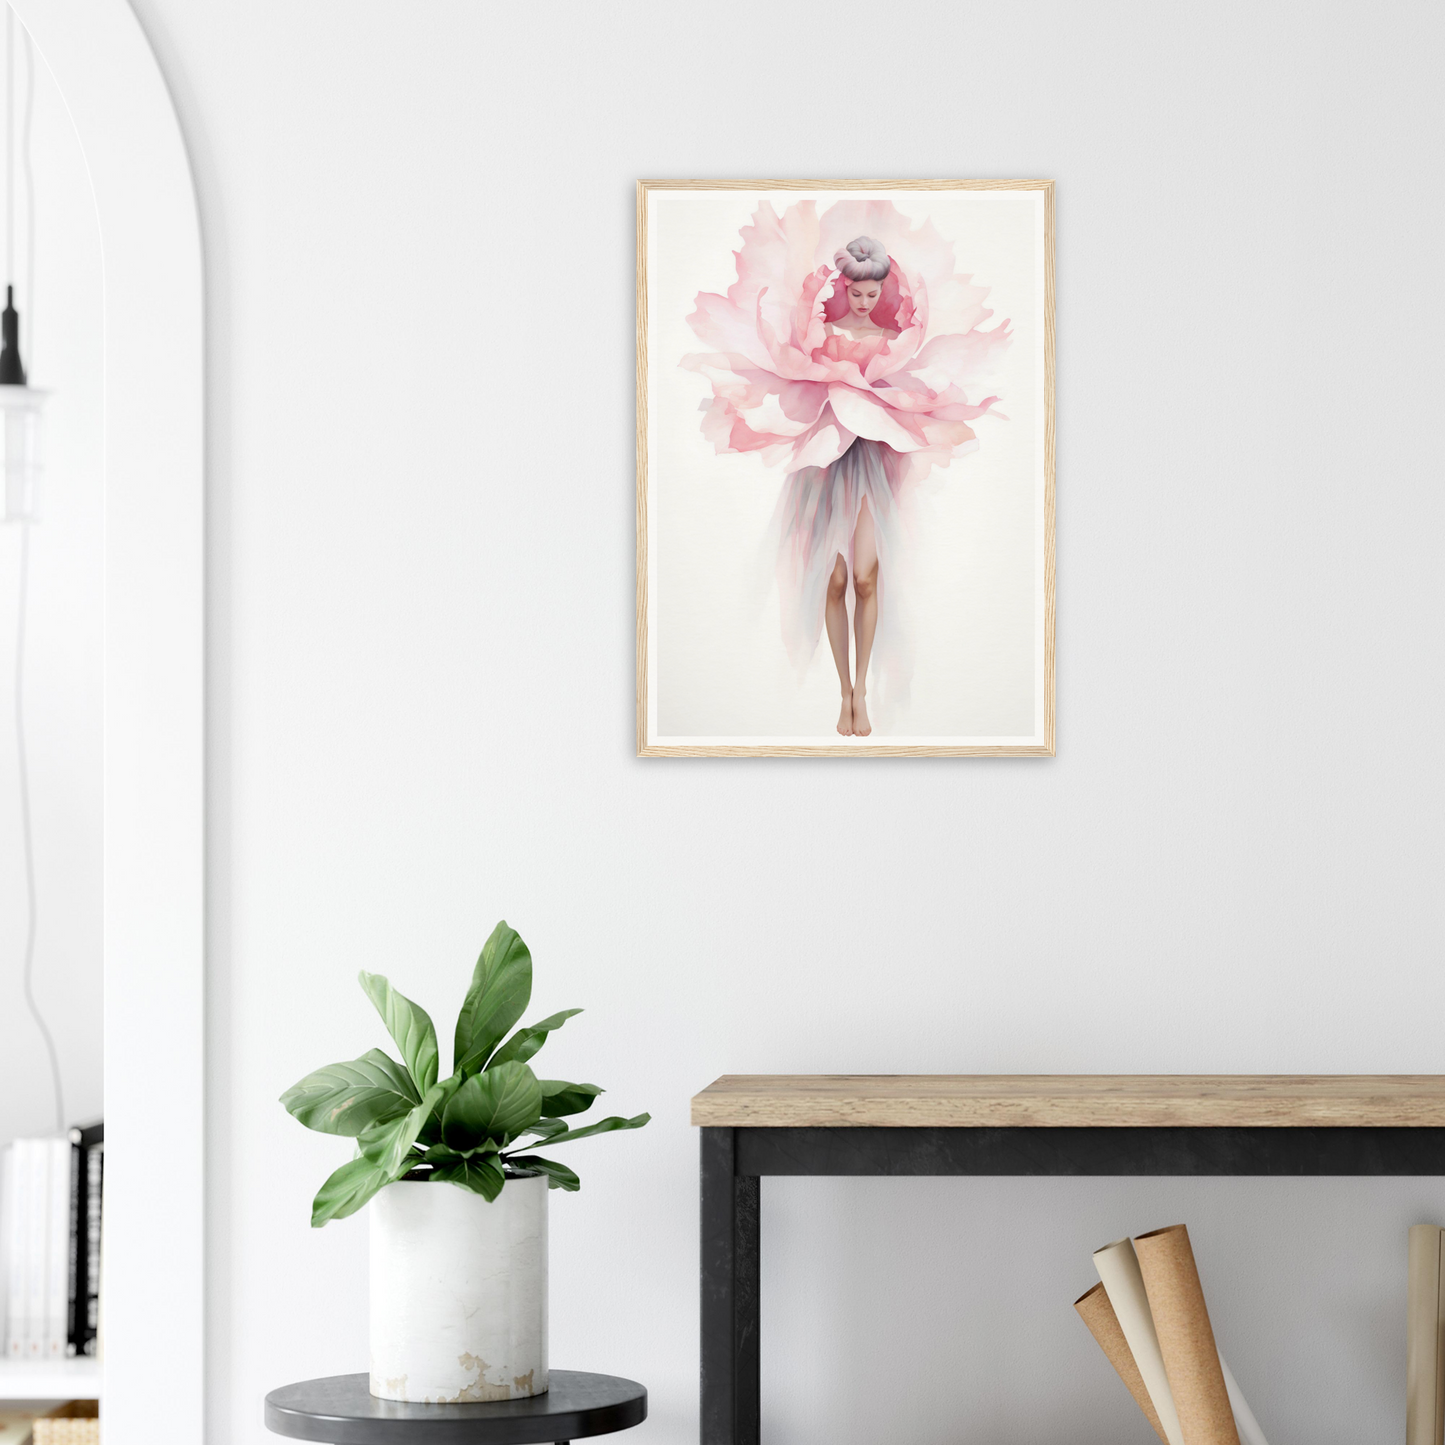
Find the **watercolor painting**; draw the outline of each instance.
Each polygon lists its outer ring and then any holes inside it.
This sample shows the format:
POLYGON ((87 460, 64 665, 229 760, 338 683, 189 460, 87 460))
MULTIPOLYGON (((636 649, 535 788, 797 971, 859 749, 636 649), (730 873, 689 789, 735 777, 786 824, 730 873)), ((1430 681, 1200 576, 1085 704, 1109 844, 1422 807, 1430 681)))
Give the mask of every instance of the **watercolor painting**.
POLYGON ((897 753, 1052 754, 1052 191, 1048 182, 867 184, 824 190, 822 183, 647 183, 639 189, 638 745, 640 754, 897 753))

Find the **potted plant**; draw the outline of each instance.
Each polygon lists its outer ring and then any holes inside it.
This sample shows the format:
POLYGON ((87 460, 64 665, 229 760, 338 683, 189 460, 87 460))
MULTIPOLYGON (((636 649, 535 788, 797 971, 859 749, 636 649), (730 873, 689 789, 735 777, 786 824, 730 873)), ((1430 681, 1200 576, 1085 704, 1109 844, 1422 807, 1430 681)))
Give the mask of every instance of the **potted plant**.
POLYGON ((601 1090, 595 1084, 539 1079, 529 1063, 553 1031, 582 1010, 568 1009, 510 1033, 531 1000, 532 956, 517 933, 501 921, 484 945, 455 1026, 452 1074, 440 1080, 437 1036, 430 1016, 379 975, 362 972, 359 979, 401 1053, 401 1063, 379 1049, 311 1073, 281 1096, 285 1108, 309 1129, 356 1138, 357 1155, 326 1179, 312 1204, 313 1227, 354 1213, 370 1201, 370 1390, 381 1398, 423 1402, 483 1401, 531 1396, 547 1390, 547 1196, 550 1189, 578 1190, 581 1182, 570 1167, 526 1151, 647 1124, 648 1113, 572 1128, 567 1119, 587 1111, 601 1090))

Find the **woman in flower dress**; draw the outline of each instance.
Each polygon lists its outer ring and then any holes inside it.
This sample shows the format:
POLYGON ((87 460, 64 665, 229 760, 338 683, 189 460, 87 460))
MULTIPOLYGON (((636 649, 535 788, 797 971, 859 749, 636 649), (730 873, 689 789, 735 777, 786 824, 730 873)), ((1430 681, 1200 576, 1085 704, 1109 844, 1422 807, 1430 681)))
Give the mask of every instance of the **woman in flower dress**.
POLYGON ((991 410, 998 396, 968 397, 1009 338, 1008 321, 983 331, 985 289, 954 272, 952 248, 927 221, 915 228, 889 201, 841 201, 820 218, 809 200, 776 214, 767 202, 759 208, 736 256, 738 280, 724 296, 701 292, 688 323, 715 351, 685 358, 683 364, 709 378, 713 395, 704 405, 703 431, 719 451, 758 452, 765 462, 786 468, 775 524, 784 643, 801 675, 810 664, 825 628, 842 692, 836 731, 843 736, 869 737, 868 686, 872 673, 884 684, 884 699, 902 706, 911 674, 911 645, 906 624, 908 512, 911 491, 927 472, 978 446, 970 423, 991 410), (941 316, 958 329, 930 336, 930 314, 941 316), (849 578, 853 601, 852 658, 848 622, 849 578))

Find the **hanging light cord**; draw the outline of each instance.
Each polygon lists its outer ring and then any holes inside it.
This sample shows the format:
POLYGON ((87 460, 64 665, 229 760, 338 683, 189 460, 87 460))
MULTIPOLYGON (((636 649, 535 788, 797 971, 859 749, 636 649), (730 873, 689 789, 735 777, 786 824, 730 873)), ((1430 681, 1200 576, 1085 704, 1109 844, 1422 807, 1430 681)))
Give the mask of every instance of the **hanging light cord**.
POLYGON ((23 27, 21 31, 25 58, 26 82, 26 99, 21 147, 24 170, 26 201, 26 324, 21 343, 23 359, 27 372, 33 368, 33 338, 35 334, 34 288, 35 284, 35 193, 32 160, 32 125, 34 105, 34 56, 32 40, 28 30, 23 27))
POLYGON ((14 11, 7 3, 6 12, 6 269, 7 281, 14 282, 14 114, 14 11))
MULTIPOLYGON (((33 980, 38 919, 38 905, 24 709, 24 684, 29 585, 30 521, 26 517, 20 523, 19 576, 14 677, 14 714, 19 786, 18 792, 26 888, 27 920, 22 972, 25 1003, 45 1044, 53 1086, 57 1133, 65 1134, 66 1124, 62 1081, 55 1041, 34 997, 33 980)), ((7 275, 12 280, 14 273, 14 14, 7 4, 6 51, 6 248, 7 275)), ((24 31, 27 63, 27 86, 23 138, 27 196, 30 286, 33 291, 34 194, 30 150, 34 92, 33 54, 28 33, 24 31)))
POLYGON ((38 918, 38 906, 29 789, 29 773, 24 718, 23 687, 28 599, 30 522, 24 519, 20 525, 19 599, 17 613, 14 689, 20 813, 26 885, 27 919, 23 966, 24 997, 28 1009, 44 1041, 53 1084, 57 1131, 63 1135, 66 1128, 62 1080, 54 1038, 35 1000, 33 989, 33 975, 38 918))

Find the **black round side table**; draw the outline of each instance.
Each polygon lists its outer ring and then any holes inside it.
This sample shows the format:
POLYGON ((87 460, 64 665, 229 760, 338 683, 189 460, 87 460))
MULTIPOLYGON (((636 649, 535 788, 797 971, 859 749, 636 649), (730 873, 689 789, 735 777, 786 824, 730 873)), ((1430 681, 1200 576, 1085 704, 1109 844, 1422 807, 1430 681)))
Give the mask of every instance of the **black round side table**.
POLYGON ((329 1445, 566 1445, 570 1441, 631 1428, 647 1418, 647 1391, 638 1382, 602 1374, 552 1370, 548 1392, 525 1399, 465 1404, 416 1404, 380 1399, 369 1394, 369 1376, 363 1373, 310 1380, 275 1389, 265 1399, 265 1425, 274 1433, 329 1445))

